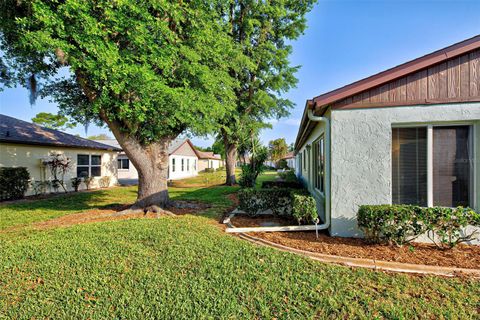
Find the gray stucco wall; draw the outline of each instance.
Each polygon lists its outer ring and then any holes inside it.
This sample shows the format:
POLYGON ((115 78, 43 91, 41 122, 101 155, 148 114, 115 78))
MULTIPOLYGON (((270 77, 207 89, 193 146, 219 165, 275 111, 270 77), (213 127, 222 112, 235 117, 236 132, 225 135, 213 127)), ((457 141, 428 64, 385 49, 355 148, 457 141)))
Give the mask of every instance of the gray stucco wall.
MULTIPOLYGON (((361 236, 361 232, 357 229, 356 214, 359 206, 365 204, 390 204, 392 199, 391 192, 391 139, 392 125, 423 124, 473 123, 475 127, 476 155, 476 206, 479 210, 480 195, 480 103, 460 104, 362 109, 334 110, 331 114, 331 200, 331 211, 332 221, 330 234, 340 236, 361 236)), ((314 140, 315 131, 309 139, 314 140)))

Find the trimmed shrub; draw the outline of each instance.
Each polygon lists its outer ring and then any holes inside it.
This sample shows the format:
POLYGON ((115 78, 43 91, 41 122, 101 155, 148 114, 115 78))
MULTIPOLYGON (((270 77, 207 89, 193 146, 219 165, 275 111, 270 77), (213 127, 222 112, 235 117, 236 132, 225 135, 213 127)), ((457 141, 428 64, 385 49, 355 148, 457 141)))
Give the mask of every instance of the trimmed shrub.
POLYGON ((480 227, 480 214, 469 208, 457 207, 459 208, 432 207, 432 208, 423 208, 423 222, 425 223, 427 231, 427 235, 434 244, 441 248, 452 248, 460 243, 472 240, 478 236, 478 232, 465 233, 465 228, 469 225, 480 227))
POLYGON ((311 224, 318 223, 318 214, 315 200, 312 196, 304 194, 292 192, 293 205, 292 206, 292 214, 299 224, 311 224))
POLYGON ((18 167, 14 168, 8 167, 2 167, 0 170, 0 200, 12 200, 19 199, 23 198, 27 190, 29 185, 30 177, 28 170, 24 167, 18 167))
POLYGON ((285 181, 290 182, 298 182, 298 179, 293 170, 287 170, 289 171, 281 172, 279 174, 280 178, 285 181))
POLYGON ((75 178, 71 178, 71 185, 75 192, 78 192, 80 184, 82 183, 82 179, 78 177, 73 177, 75 178))
POLYGON ((111 178, 110 176, 104 176, 100 178, 99 183, 100 187, 102 188, 106 188, 110 186, 111 178))
POLYGON ((273 188, 284 188, 299 189, 303 189, 303 186, 300 182, 296 181, 263 181, 261 187, 266 189, 273 188))
POLYGON ((204 172, 209 173, 215 172, 215 169, 213 168, 206 168, 204 171, 204 172))
POLYGON ((471 209, 467 208, 449 208, 439 207, 427 208, 409 205, 365 205, 360 207, 357 216, 358 226, 364 232, 367 239, 375 243, 394 243, 398 245, 402 245, 410 242, 419 236, 426 233, 429 238, 439 247, 444 248, 451 248, 459 243, 471 240, 475 237, 476 233, 474 232, 467 234, 462 233, 464 228, 469 225, 480 226, 480 215, 471 209))
POLYGON ((292 189, 282 189, 278 188, 270 189, 260 189, 246 188, 239 191, 239 208, 251 216, 255 216, 264 211, 271 209, 274 215, 279 216, 296 218, 299 224, 305 224, 314 223, 318 218, 315 199, 304 190, 292 189))
POLYGON ((260 212, 271 209, 274 215, 286 216, 291 215, 291 189, 263 189, 245 188, 240 190, 238 194, 239 198, 239 208, 252 216, 257 216, 260 212))
POLYGON ((402 245, 411 241, 426 231, 418 214, 420 212, 419 207, 407 205, 364 205, 359 208, 357 219, 359 228, 364 232, 367 239, 375 243, 385 243, 402 245))

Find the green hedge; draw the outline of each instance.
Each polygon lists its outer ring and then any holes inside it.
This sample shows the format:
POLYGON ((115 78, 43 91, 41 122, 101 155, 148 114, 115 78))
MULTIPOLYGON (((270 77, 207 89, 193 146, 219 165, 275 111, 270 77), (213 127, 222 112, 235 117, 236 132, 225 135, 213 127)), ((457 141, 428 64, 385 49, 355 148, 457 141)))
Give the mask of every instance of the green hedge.
POLYGON ((474 239, 477 233, 464 234, 463 230, 467 225, 480 226, 480 214, 469 208, 460 207, 456 208, 434 207, 430 208, 408 205, 364 205, 359 208, 357 219, 359 228, 363 230, 367 239, 375 243, 394 243, 398 245, 402 245, 410 242, 425 233, 438 247, 445 248, 449 248, 453 247, 459 243, 474 239))
POLYGON ((282 188, 262 189, 246 188, 239 191, 239 208, 251 216, 255 216, 264 211, 271 209, 274 215, 279 216, 295 218, 299 224, 304 223, 306 224, 313 223, 318 217, 315 200, 304 190, 282 188))
POLYGON ((10 200, 19 199, 23 198, 29 186, 30 176, 27 168, 23 167, 9 168, 11 167, 2 167, 0 170, 0 200, 10 200))

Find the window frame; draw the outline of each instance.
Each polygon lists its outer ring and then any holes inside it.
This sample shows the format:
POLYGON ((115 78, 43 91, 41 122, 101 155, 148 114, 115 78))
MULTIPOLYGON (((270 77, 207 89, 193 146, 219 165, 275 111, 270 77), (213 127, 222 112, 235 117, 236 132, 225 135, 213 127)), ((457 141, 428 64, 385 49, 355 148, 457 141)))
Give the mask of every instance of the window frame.
POLYGON ((77 153, 76 166, 76 177, 83 177, 78 175, 78 168, 88 168, 88 177, 101 177, 102 175, 102 155, 94 154, 77 153), (88 156, 88 164, 84 165, 80 165, 78 164, 79 162, 78 157, 80 156, 88 156), (94 157, 100 157, 100 164, 96 165, 92 165, 92 157, 96 156, 94 157), (98 175, 92 176, 92 168, 99 168, 100 170, 100 174, 98 175))
POLYGON ((176 168, 176 160, 175 162, 176 158, 174 157, 172 157, 172 172, 175 172, 176 168))
POLYGON ((325 192, 325 135, 321 134, 312 144, 312 172, 313 176, 312 183, 314 189, 323 196, 325 192), (317 156, 323 159, 317 163, 317 156), (318 152, 318 154, 315 153, 318 152))
POLYGON ((130 167, 130 160, 127 158, 117 158, 117 170, 122 171, 129 171, 130 167), (125 160, 128 163, 127 168, 124 168, 123 166, 125 160), (120 162, 120 168, 118 165, 120 162))
POLYGON ((181 172, 182 172, 186 171, 183 169, 185 168, 184 163, 184 158, 181 158, 181 172))
MULTIPOLYGON (((477 208, 478 205, 476 196, 477 188, 477 170, 479 170, 477 163, 477 159, 479 155, 476 147, 478 142, 476 141, 477 127, 473 121, 453 121, 451 122, 439 122, 417 123, 408 123, 392 124, 390 132, 391 135, 390 140, 390 156, 391 158, 390 163, 391 167, 393 162, 392 151, 391 153, 392 148, 393 138, 392 133, 393 129, 402 128, 427 128, 427 207, 434 207, 433 198, 434 200, 433 187, 433 131, 435 127, 452 127, 459 126, 470 127, 469 144, 471 145, 473 161, 473 167, 470 173, 470 200, 469 207, 473 208, 477 208)), ((390 189, 391 195, 391 203, 393 203, 393 184, 390 189)), ((390 177, 393 182, 392 170, 390 170, 391 177, 390 177)))

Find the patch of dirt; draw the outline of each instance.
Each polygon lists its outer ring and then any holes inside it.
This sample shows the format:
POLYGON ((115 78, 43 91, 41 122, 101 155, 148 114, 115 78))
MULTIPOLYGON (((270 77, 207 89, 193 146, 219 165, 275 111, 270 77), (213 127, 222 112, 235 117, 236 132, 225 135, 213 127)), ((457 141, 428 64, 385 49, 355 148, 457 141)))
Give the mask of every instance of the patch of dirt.
MULTIPOLYGON (((364 258, 405 263, 467 268, 480 268, 480 245, 469 245, 461 244, 454 248, 449 250, 443 250, 439 249, 432 244, 415 243, 399 247, 392 245, 386 245, 370 244, 363 239, 351 238, 332 237, 324 233, 320 233, 317 240, 314 231, 310 232, 275 232, 251 233, 253 236, 290 247, 307 251, 315 252, 332 255, 359 258, 364 258)), ((234 223, 235 226, 247 226, 244 224, 238 225, 234 223)))
MULTIPOLYGON (((36 229, 40 230, 60 227, 73 226, 73 225, 107 221, 122 220, 137 218, 159 218, 165 216, 172 216, 165 212, 155 213, 151 212, 143 213, 132 213, 115 216, 111 215, 127 209, 131 206, 129 205, 115 205, 117 206, 112 206, 107 209, 94 209, 79 213, 71 214, 48 220, 34 223, 31 226, 36 229)), ((210 207, 210 205, 203 203, 191 201, 175 201, 173 206, 166 208, 167 211, 176 215, 195 214, 200 212, 210 207)), ((2 232, 18 229, 20 227, 14 226, 14 227, 5 229, 2 232)))

